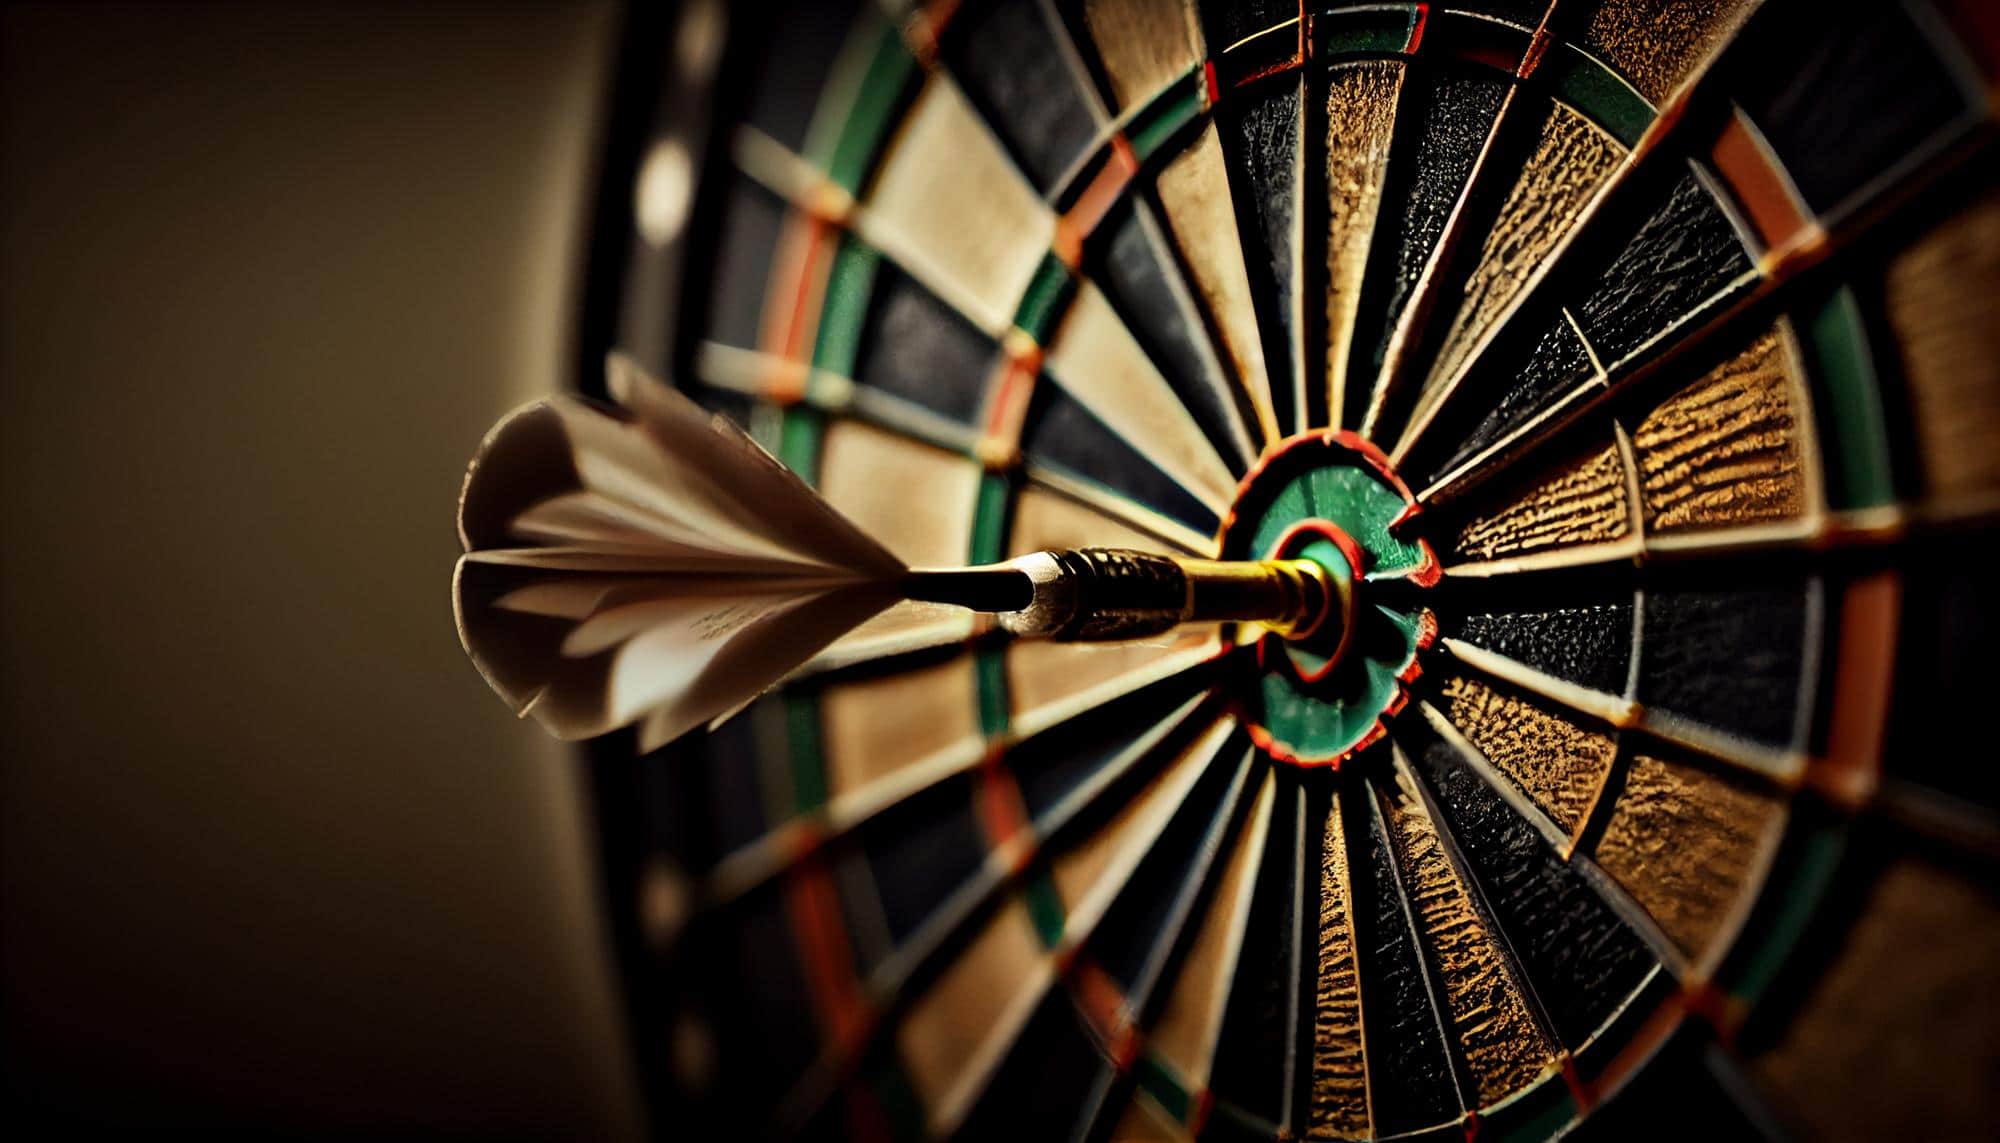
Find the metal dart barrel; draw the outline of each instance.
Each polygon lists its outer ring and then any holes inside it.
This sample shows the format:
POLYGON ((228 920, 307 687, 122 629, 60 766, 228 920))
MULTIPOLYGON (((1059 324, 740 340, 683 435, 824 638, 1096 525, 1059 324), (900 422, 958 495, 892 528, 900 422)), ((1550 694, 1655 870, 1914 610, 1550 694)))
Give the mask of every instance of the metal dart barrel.
POLYGON ((1259 624, 1290 638, 1326 631, 1327 624, 1342 622, 1346 607, 1333 578, 1313 560, 1221 561, 1173 557, 1125 549, 1088 547, 1032 553, 1003 564, 961 569, 911 571, 903 586, 910 598, 959 605, 998 614, 1001 626, 1018 635, 1066 641, 1115 641, 1149 637, 1189 622, 1235 622, 1259 624))

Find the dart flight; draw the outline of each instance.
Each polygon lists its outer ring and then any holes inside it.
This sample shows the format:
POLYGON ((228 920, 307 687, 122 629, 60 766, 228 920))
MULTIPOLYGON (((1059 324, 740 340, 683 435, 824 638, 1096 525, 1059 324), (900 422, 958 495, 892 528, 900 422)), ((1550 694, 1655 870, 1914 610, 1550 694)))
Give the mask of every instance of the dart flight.
POLYGON ((844 633, 896 602, 903 564, 837 512, 735 426, 645 375, 629 359, 614 355, 607 368, 614 408, 567 396, 536 402, 506 417, 484 440, 465 479, 457 521, 465 553, 455 570, 454 601, 460 640, 487 680, 516 710, 565 740, 594 736, 640 721, 648 745, 660 744, 748 701, 844 633))

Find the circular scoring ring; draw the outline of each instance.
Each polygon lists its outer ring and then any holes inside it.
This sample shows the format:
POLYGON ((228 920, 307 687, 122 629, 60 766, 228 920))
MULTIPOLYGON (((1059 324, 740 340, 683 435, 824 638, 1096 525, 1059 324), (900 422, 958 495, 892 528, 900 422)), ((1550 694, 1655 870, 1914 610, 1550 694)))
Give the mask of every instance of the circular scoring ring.
POLYGON ((1405 705, 1408 685, 1422 672, 1418 657, 1434 642, 1438 625, 1429 610, 1400 598, 1374 599, 1369 587, 1401 579, 1423 589, 1437 583, 1440 566, 1428 542, 1405 535, 1420 510, 1379 449, 1350 432, 1327 429, 1294 436, 1267 453, 1245 478, 1218 534, 1218 548, 1228 559, 1318 558, 1334 578, 1352 577, 1347 620, 1335 642, 1264 635, 1251 644, 1254 676, 1240 696, 1252 738, 1271 758, 1300 767, 1336 767, 1386 734, 1386 721, 1405 705))

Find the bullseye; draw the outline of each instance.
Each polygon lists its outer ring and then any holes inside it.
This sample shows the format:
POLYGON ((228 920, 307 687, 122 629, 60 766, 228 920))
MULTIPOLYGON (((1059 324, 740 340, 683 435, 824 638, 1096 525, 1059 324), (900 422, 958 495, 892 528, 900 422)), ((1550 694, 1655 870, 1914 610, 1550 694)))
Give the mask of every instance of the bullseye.
POLYGON ((1421 671, 1419 656, 1435 640, 1437 624, 1429 609, 1409 603, 1409 593, 1370 590, 1397 579, 1423 589, 1438 582, 1439 564, 1428 542, 1411 535, 1420 514, 1413 497, 1378 449, 1351 433, 1330 431, 1299 435, 1274 448, 1245 479, 1218 538, 1225 559, 1308 559, 1325 571, 1331 592, 1324 620, 1283 636, 1242 632, 1251 669, 1239 697, 1253 740, 1274 759, 1303 767, 1336 767, 1383 736, 1386 720, 1406 703, 1407 686, 1421 671))

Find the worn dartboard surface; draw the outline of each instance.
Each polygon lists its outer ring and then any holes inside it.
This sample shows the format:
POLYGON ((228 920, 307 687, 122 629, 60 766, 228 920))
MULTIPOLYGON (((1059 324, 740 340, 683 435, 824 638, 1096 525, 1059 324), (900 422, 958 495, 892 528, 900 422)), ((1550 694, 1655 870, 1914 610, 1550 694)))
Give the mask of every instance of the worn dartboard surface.
POLYGON ((1997 965, 1989 595, 2000 505, 2000 203, 1993 176, 1996 22, 1986 3, 1496 0, 1444 4, 1037 0, 890 5, 803 3, 635 15, 612 113, 581 353, 619 347, 730 415, 912 565, 961 565, 1076 544, 1246 557, 1320 516, 1360 538, 1373 643, 1343 679, 1200 628, 1166 641, 1094 647, 1015 641, 958 612, 894 610, 722 727, 642 757, 616 736, 592 757, 634 1042, 660 1132, 885 1139, 1546 1137, 1575 1127, 1890 1128, 1913 1100, 1944 1133, 1991 1114, 2000 1050, 1984 995, 1947 1002, 1997 965), (1829 1042, 1918 1035, 1949 1057, 1920 1078, 1825 1051, 1829 1042), (1883 1014, 1896 999, 1937 1009, 1903 1030, 1883 1014))

